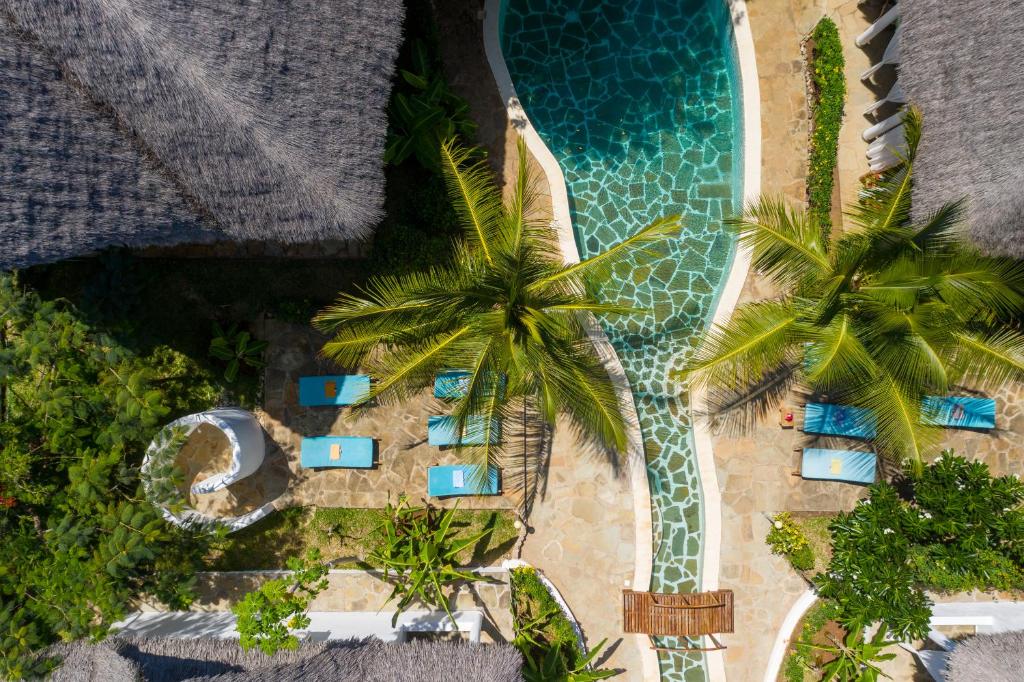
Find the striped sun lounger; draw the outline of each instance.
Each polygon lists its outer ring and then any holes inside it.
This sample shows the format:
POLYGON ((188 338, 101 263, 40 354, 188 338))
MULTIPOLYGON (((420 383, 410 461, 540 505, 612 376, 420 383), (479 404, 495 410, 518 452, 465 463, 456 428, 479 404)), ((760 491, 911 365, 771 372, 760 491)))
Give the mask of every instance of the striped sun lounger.
POLYGON ((372 468, 374 461, 374 439, 366 437, 342 436, 321 436, 303 438, 301 444, 301 453, 300 460, 302 468, 372 468))
POLYGON ((871 439, 875 437, 877 432, 875 419, 868 409, 844 405, 820 403, 807 403, 805 410, 805 418, 803 430, 807 433, 825 435, 843 436, 862 439, 871 439))
POLYGON ((805 479, 830 480, 869 485, 875 481, 877 458, 873 452, 811 448, 805 448, 803 452, 800 475, 805 479))
POLYGON ((973 397, 937 396, 927 396, 922 403, 922 422, 929 425, 968 429, 995 429, 995 416, 996 408, 994 399, 973 397))
MULTIPOLYGON (((459 445, 458 435, 456 431, 456 422, 454 418, 449 416, 431 416, 428 420, 428 443, 433 446, 442 447, 449 447, 459 445)), ((461 445, 484 445, 485 429, 484 416, 472 416, 468 418, 461 445)), ((499 442, 501 437, 501 426, 499 421, 494 420, 490 434, 491 445, 499 442)))
POLYGON ((443 497, 473 495, 495 495, 500 493, 499 473, 496 467, 488 467, 486 480, 477 480, 484 478, 478 475, 480 465, 461 464, 459 465, 438 466, 428 467, 428 495, 434 497, 443 497))
POLYGON ((365 398, 370 391, 371 384, 369 375, 328 375, 326 376, 300 377, 299 382, 299 405, 304 406, 338 406, 351 405, 365 398))

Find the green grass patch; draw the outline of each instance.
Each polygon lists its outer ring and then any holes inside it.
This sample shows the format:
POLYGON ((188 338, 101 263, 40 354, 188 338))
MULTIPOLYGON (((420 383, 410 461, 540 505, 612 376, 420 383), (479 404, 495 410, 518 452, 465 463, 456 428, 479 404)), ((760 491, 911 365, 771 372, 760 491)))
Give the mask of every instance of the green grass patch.
POLYGON ((813 129, 810 140, 809 165, 807 181, 808 205, 811 218, 821 227, 823 236, 827 237, 831 228, 832 197, 834 182, 834 170, 837 164, 838 139, 843 117, 846 96, 845 65, 838 29, 832 20, 826 17, 818 22, 810 36, 813 46, 809 59, 809 66, 813 90, 811 98, 813 129))
POLYGON ((831 541, 828 527, 835 515, 806 515, 794 514, 793 520, 803 533, 814 556, 814 566, 810 573, 814 574, 825 570, 831 558, 831 541))
MULTIPOLYGON (((325 559, 335 561, 333 568, 366 568, 369 554, 384 543, 380 528, 385 518, 383 509, 303 507, 279 511, 250 527, 229 535, 208 558, 209 570, 231 571, 284 569, 287 558, 304 555, 308 549, 318 548, 325 559)), ((453 527, 459 528, 459 537, 469 537, 491 528, 491 534, 459 556, 461 565, 487 565, 495 563, 506 557, 517 537, 512 512, 501 510, 460 510, 456 511, 453 527)))

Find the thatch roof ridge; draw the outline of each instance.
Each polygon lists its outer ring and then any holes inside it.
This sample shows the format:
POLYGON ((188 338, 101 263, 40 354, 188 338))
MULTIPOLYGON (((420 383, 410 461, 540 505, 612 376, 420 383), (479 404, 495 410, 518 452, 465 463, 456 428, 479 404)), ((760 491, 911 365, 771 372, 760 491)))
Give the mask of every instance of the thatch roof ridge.
POLYGON ((947 682, 976 682, 980 680, 987 682, 1019 682, 1024 679, 1024 631, 1017 631, 992 634, 981 634, 965 638, 956 645, 949 657, 947 667, 947 682))
POLYGON ((491 682, 521 682, 522 657, 518 650, 507 644, 474 645, 441 641, 416 641, 400 644, 386 644, 374 639, 304 643, 295 651, 280 651, 271 658, 258 651, 245 652, 233 641, 217 639, 136 638, 116 636, 98 644, 79 642, 54 646, 50 654, 63 657, 65 662, 52 675, 53 682, 135 682, 276 682, 280 680, 295 682, 458 682, 469 679, 491 682))
POLYGON ((287 242, 364 238, 383 215, 383 155, 387 125, 386 108, 405 10, 400 0, 297 0, 253 3, 237 0, 0 0, 0 31, 20 34, 18 55, 0 45, 0 94, 8 91, 28 105, 11 111, 10 98, 0 98, 0 118, 31 129, 22 136, 0 128, 0 248, 21 231, 35 237, 35 250, 11 257, 0 249, 0 268, 65 257, 119 241, 132 246, 202 241, 202 235, 287 242), (139 193, 116 165, 103 185, 64 160, 80 150, 58 148, 68 130, 87 148, 92 127, 116 129, 120 146, 142 158, 128 161, 156 177, 139 193), (36 95, 26 97, 18 91, 35 87, 23 79, 23 56, 56 74, 48 79, 65 97, 79 100, 64 105, 57 133, 36 95), (162 238, 144 217, 146 202, 171 193, 176 217, 155 222, 168 234, 162 238), (8 179, 25 171, 24 160, 36 162, 22 181, 8 179), (197 226, 189 233, 177 233, 188 223, 197 226), (83 197, 76 195, 85 184, 92 190, 83 197), (47 221, 40 224, 37 208, 42 207, 47 221), (131 205, 119 192, 124 182, 131 205), (9 184, 17 191, 4 199, 9 184), (48 244, 45 228, 55 233, 48 244), (97 112, 109 120, 96 122, 97 112))
POLYGON ((1024 257, 1024 163, 1019 152, 1024 146, 1024 71, 1019 64, 1020 36, 1024 34, 1024 14, 1018 0, 976 0, 968 6, 943 0, 901 0, 901 59, 898 79, 910 101, 923 112, 923 137, 914 168, 913 213, 920 220, 947 201, 968 197, 968 230, 973 240, 986 251, 1024 257))

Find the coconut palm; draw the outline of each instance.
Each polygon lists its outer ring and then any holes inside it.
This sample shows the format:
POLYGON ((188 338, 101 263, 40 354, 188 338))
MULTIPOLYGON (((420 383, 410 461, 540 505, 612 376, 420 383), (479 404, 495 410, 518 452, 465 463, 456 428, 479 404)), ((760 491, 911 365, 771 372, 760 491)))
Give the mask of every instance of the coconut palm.
POLYGON ((805 213, 791 209, 780 199, 762 198, 747 209, 747 216, 730 220, 741 242, 752 250, 753 266, 784 291, 778 298, 739 306, 729 322, 711 329, 681 372, 692 384, 741 394, 787 373, 831 399, 868 408, 878 423, 877 449, 895 461, 906 459, 918 468, 939 429, 922 426, 921 398, 928 394, 942 394, 968 381, 981 389, 1024 378, 1024 337, 1014 323, 1024 309, 1024 265, 1011 259, 983 256, 961 238, 963 201, 950 202, 918 223, 910 218, 912 170, 921 132, 921 117, 914 111, 906 117, 907 156, 899 166, 882 175, 847 213, 857 229, 828 242, 805 213))
POLYGON ((653 244, 680 231, 677 217, 663 218, 598 255, 576 264, 564 264, 548 222, 538 218, 534 182, 527 168, 525 146, 519 142, 518 171, 506 201, 484 162, 469 163, 471 151, 448 141, 441 149, 441 163, 450 196, 464 228, 464 239, 453 245, 452 264, 409 275, 374 277, 359 295, 344 294, 315 318, 315 325, 334 336, 323 348, 324 355, 347 367, 363 366, 377 380, 363 403, 402 401, 429 384, 437 372, 450 368, 468 371, 465 395, 451 407, 460 437, 471 427, 482 432, 471 434, 485 445, 462 448, 471 462, 499 463, 502 449, 494 430, 526 401, 551 426, 559 412, 567 414, 581 433, 609 448, 624 451, 627 436, 613 385, 588 336, 588 315, 623 315, 634 311, 628 306, 599 301, 595 293, 615 265, 630 257, 643 257, 653 244))

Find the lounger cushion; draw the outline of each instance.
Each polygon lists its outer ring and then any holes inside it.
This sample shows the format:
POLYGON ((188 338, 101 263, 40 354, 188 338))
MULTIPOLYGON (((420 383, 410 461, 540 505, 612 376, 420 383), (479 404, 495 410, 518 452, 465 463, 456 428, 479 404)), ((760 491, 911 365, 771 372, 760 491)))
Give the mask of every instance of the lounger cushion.
POLYGON ((808 479, 831 480, 855 483, 871 484, 875 481, 877 458, 873 452, 811 448, 804 448, 803 453, 801 471, 802 477, 808 479))
POLYGON ((874 417, 869 410, 852 406, 820 403, 807 403, 805 410, 805 420, 803 429, 806 433, 842 436, 864 439, 871 439, 875 437, 877 432, 876 423, 874 417))
POLYGON ((989 398, 942 396, 927 396, 922 403, 922 422, 926 424, 947 427, 974 429, 990 429, 995 428, 995 401, 989 398))
POLYGON ((497 468, 493 467, 488 468, 486 480, 478 480, 479 465, 464 464, 428 467, 428 495, 435 497, 462 496, 467 495, 494 495, 499 493, 499 473, 497 468))
POLYGON ((320 436, 303 438, 301 444, 301 453, 300 460, 302 468, 323 468, 327 467, 350 468, 373 468, 374 442, 372 438, 348 436, 320 436), (332 459, 332 452, 338 456, 332 459))
MULTIPOLYGON (((440 447, 454 446, 459 444, 455 419, 449 416, 433 416, 428 418, 428 441, 430 445, 440 447)), ((484 417, 479 415, 468 418, 462 441, 462 445, 483 445, 486 437, 484 417)), ((494 420, 490 434, 491 445, 500 441, 501 434, 500 421, 494 420)))
MULTIPOLYGON (((434 396, 441 399, 450 400, 463 398, 467 394, 470 372, 463 370, 446 370, 435 376, 434 389, 434 396)), ((499 391, 504 392, 506 380, 503 375, 500 385, 499 391)))
POLYGON ((328 406, 351 405, 365 398, 370 391, 370 377, 366 375, 326 375, 328 376, 299 377, 299 405, 304 406, 328 406))

